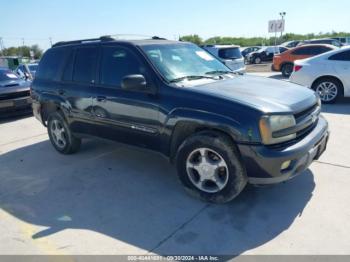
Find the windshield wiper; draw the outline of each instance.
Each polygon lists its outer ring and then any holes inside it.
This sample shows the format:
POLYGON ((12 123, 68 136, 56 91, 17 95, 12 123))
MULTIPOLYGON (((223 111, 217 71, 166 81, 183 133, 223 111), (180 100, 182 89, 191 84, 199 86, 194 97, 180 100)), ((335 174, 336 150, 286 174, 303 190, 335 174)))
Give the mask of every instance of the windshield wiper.
POLYGON ((222 75, 223 74, 234 74, 234 72, 226 70, 227 71, 223 70, 214 70, 216 71, 211 71, 204 73, 207 75, 218 74, 222 75))
POLYGON ((170 83, 173 83, 180 82, 187 79, 188 80, 206 79, 216 79, 215 77, 202 75, 188 75, 190 76, 185 76, 177 78, 170 80, 170 83))

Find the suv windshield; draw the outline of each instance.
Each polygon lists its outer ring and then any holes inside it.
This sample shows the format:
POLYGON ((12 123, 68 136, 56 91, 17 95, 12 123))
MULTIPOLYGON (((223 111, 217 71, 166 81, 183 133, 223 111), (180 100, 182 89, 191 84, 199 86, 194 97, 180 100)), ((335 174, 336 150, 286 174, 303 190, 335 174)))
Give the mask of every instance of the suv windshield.
POLYGON ((218 53, 220 58, 225 59, 237 59, 242 58, 242 55, 238 47, 234 47, 236 48, 224 48, 220 49, 218 53))
POLYGON ((0 70, 0 81, 13 80, 15 80, 19 78, 12 72, 8 70, 0 70))
POLYGON ((184 44, 171 44, 149 45, 141 46, 141 48, 163 76, 163 77, 169 81, 173 81, 179 79, 181 80, 186 79, 191 80, 203 78, 208 78, 208 74, 215 72, 220 72, 225 73, 231 70, 211 55, 202 49, 192 44, 182 43, 184 44))

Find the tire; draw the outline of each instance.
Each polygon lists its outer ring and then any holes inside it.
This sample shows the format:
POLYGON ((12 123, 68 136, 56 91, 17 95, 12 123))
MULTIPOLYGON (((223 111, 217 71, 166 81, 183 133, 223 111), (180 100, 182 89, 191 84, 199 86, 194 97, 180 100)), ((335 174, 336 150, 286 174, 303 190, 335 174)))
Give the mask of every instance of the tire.
POLYGON ((289 63, 288 64, 284 64, 282 67, 282 75, 285 77, 290 77, 291 73, 292 75, 293 69, 293 64, 289 63))
POLYGON ((215 132, 201 132, 190 137, 183 142, 179 148, 176 159, 176 165, 179 178, 185 189, 188 193, 204 201, 214 203, 226 203, 237 197, 247 184, 247 177, 246 172, 237 149, 230 138, 215 132), (211 181, 216 179, 216 182, 211 181))
POLYGON ((49 137, 52 144, 57 151, 62 154, 72 154, 76 152, 80 149, 81 143, 81 139, 74 137, 61 113, 57 112, 49 114, 47 128, 49 137))
POLYGON ((334 78, 330 77, 325 77, 318 80, 313 84, 312 89, 316 92, 317 92, 321 99, 322 103, 329 104, 335 103, 339 98, 343 96, 343 87, 342 83, 338 80, 334 78), (327 92, 328 89, 328 94, 327 92))
POLYGON ((254 60, 254 64, 260 64, 262 62, 260 57, 255 57, 254 60))

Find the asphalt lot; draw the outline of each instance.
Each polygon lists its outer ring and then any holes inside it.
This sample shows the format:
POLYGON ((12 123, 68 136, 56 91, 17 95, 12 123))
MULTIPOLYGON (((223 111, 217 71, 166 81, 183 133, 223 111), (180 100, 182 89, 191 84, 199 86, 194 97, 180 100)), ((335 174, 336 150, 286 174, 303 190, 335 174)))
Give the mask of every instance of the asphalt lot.
POLYGON ((32 117, 5 120, 0 125, 0 254, 214 254, 227 255, 248 254, 350 254, 350 210, 347 203, 350 198, 350 144, 349 140, 350 120, 350 101, 344 101, 340 104, 324 106, 323 111, 330 124, 331 136, 327 150, 324 155, 300 176, 286 183, 274 186, 257 188, 249 186, 237 199, 227 205, 213 205, 204 203, 190 197, 184 192, 173 167, 160 155, 111 142, 100 140, 85 140, 80 152, 74 155, 64 156, 57 153, 50 144, 45 128, 32 117))

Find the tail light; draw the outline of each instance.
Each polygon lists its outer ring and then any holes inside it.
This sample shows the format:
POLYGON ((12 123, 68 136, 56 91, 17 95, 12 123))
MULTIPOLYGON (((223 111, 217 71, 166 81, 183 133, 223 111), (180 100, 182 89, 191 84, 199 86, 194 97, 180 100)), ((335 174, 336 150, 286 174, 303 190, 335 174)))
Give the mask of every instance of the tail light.
POLYGON ((293 70, 295 71, 293 72, 298 72, 301 68, 302 70, 302 66, 300 65, 295 65, 293 70))

